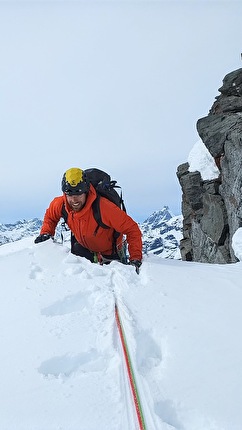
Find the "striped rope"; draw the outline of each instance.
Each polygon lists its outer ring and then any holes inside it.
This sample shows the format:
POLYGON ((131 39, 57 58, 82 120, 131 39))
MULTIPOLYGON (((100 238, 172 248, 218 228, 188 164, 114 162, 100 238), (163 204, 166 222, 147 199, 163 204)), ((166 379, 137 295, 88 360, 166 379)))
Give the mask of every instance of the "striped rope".
POLYGON ((118 308, 117 303, 115 303, 115 316, 120 337, 124 355, 125 360, 127 369, 129 382, 130 382, 131 390, 135 407, 137 417, 139 425, 139 430, 146 430, 143 411, 142 412, 142 407, 139 394, 138 391, 134 373, 129 352, 127 342, 125 335, 118 308))

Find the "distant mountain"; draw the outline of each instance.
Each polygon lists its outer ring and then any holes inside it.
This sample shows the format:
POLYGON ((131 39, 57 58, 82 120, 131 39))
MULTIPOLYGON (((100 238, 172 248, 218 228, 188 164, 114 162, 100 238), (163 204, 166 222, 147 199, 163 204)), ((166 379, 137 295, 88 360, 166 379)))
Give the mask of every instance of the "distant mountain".
POLYGON ((143 249, 146 254, 152 253, 160 256, 164 258, 180 259, 179 243, 182 238, 182 215, 174 216, 166 205, 162 210, 156 211, 145 220, 145 221, 139 225, 143 235, 143 249))
MULTIPOLYGON (((174 216, 166 205, 163 209, 155 212, 147 218, 144 222, 139 224, 143 237, 143 251, 147 254, 152 253, 164 258, 180 259, 179 241, 182 237, 182 216, 174 216)), ((42 224, 42 220, 35 218, 29 221, 25 220, 19 221, 13 224, 0 224, 0 245, 19 240, 25 237, 38 235, 42 224)), ((60 241, 61 229, 61 223, 59 223, 56 236, 58 241, 60 241)), ((63 235, 65 242, 69 240, 71 236, 67 233, 63 235)))
POLYGON ((17 221, 16 223, 12 224, 0 224, 0 245, 7 244, 5 243, 16 241, 28 236, 33 236, 40 233, 39 232, 40 228, 41 228, 42 222, 40 219, 35 218, 31 220, 25 220, 17 221))

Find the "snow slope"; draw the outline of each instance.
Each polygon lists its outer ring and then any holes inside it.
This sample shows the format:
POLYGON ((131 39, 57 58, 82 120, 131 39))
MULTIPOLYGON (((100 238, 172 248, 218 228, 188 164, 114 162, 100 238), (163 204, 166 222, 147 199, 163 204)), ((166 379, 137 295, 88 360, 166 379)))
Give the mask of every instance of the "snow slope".
POLYGON ((164 259, 154 256, 145 257, 140 276, 136 274, 134 268, 114 262, 107 266, 102 267, 70 254, 68 247, 48 241, 37 245, 33 244, 33 237, 0 246, 0 328, 1 353, 0 358, 0 430, 134 430, 138 428, 114 314, 114 302, 117 301, 129 348, 145 418, 147 430, 241 430, 242 416, 241 404, 242 394, 242 345, 240 335, 242 323, 242 285, 241 281, 242 263, 227 265, 211 265, 164 259))

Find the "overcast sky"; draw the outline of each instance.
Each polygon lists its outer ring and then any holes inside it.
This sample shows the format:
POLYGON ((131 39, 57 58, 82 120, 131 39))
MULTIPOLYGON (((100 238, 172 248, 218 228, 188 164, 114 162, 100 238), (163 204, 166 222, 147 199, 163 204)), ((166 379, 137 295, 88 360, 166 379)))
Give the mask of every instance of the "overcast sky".
POLYGON ((61 194, 60 185, 63 173, 70 167, 90 168, 97 167, 110 172, 122 186, 128 212, 138 221, 142 221, 155 211, 167 204, 174 214, 181 214, 181 191, 176 175, 177 165, 187 161, 190 150, 199 139, 196 129, 196 121, 207 114, 213 103, 226 74, 241 67, 242 35, 242 1, 195 0, 187 1, 117 1, 33 1, 25 2, 19 1, 0 1, 0 140, 1 144, 0 171, 1 176, 0 197, 0 223, 13 222, 21 219, 42 218, 51 200, 61 194))

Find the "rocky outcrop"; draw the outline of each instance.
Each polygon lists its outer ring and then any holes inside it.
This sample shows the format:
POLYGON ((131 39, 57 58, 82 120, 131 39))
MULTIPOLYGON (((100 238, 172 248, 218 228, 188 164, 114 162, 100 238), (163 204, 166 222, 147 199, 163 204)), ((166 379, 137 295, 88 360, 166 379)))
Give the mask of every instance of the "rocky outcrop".
POLYGON ((222 87, 218 89, 221 95, 217 97, 207 116, 197 121, 197 131, 204 144, 214 159, 220 171, 219 178, 210 181, 202 179, 200 172, 190 172, 188 162, 178 166, 177 174, 182 190, 183 238, 180 243, 181 257, 185 260, 214 263, 229 263, 237 261, 231 245, 232 237, 236 230, 242 226, 242 69, 239 69, 225 76, 222 87))

